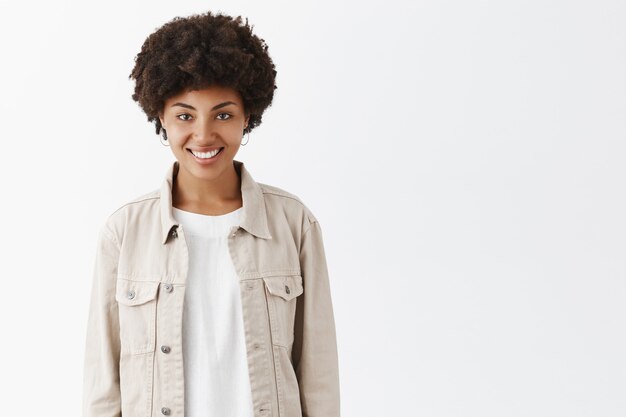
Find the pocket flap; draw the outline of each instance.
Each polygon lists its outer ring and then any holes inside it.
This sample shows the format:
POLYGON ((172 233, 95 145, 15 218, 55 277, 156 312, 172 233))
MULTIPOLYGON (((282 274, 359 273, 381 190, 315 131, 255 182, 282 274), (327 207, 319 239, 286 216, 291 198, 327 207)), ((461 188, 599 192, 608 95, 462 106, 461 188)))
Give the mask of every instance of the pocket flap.
POLYGON ((303 292, 302 277, 299 275, 294 275, 292 276, 280 276, 264 277, 263 279, 270 293, 286 300, 290 300, 302 294, 303 292))
POLYGON ((137 281, 122 279, 117 280, 116 294, 115 298, 118 303, 130 306, 141 305, 155 298, 160 282, 141 281, 137 281))

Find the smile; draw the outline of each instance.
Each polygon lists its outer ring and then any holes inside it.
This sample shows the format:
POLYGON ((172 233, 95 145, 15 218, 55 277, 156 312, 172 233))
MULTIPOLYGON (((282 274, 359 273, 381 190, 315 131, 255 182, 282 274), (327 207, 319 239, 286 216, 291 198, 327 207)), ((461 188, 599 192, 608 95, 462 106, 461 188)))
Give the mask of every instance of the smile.
POLYGON ((217 156, 224 149, 223 147, 218 150, 217 150, 210 152, 202 153, 204 152, 196 152, 189 149, 187 149, 189 152, 193 154, 196 158, 203 159, 211 159, 217 156))

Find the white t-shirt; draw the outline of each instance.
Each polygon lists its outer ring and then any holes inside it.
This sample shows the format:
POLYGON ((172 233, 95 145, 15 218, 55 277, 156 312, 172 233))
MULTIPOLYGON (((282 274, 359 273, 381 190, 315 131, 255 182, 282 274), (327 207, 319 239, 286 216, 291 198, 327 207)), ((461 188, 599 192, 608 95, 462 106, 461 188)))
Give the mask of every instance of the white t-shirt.
POLYGON ((223 215, 213 216, 184 211, 173 207, 174 218, 182 224, 189 251, 189 271, 187 279, 183 316, 183 345, 185 396, 185 417, 254 417, 246 351, 239 283, 228 249, 228 235, 232 226, 238 224, 242 208, 223 215))

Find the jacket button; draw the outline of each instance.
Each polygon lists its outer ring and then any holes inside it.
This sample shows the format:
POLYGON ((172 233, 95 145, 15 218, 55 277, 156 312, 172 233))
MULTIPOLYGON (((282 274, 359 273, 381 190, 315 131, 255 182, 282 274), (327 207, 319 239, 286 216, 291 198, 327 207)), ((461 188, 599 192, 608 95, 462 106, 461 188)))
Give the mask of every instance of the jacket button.
POLYGON ((172 350, 171 349, 169 346, 164 345, 160 347, 162 352, 167 354, 168 353, 172 350))
POLYGON ((168 292, 172 292, 173 288, 174 287, 170 284, 168 283, 164 285, 165 290, 168 292))
POLYGON ((169 415, 170 413, 170 409, 166 407, 162 407, 161 409, 161 413, 164 415, 169 415))
POLYGON ((285 290, 287 294, 290 294, 290 290, 288 286, 286 284, 285 286, 285 290))
POLYGON ((129 299, 133 299, 135 296, 135 291, 131 290, 129 290, 127 294, 127 298, 129 299))

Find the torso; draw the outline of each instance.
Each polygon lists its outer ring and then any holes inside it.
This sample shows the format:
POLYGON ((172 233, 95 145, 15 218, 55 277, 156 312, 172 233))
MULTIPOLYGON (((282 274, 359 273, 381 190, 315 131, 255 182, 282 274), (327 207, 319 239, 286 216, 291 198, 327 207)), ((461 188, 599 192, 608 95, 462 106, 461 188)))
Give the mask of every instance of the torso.
POLYGON ((181 203, 174 202, 173 206, 178 209, 195 213, 214 216, 227 214, 232 212, 242 207, 242 198, 236 200, 224 202, 224 204, 217 206, 202 206, 197 204, 189 203, 181 203))

